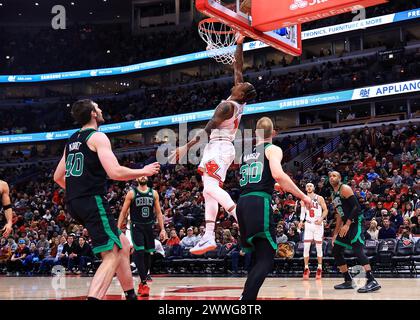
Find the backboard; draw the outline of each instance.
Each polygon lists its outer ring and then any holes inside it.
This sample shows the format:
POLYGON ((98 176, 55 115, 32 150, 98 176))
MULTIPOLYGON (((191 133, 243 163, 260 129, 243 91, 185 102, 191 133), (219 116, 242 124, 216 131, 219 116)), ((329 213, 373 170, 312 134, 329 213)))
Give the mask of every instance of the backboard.
POLYGON ((255 39, 286 53, 294 56, 298 56, 302 54, 301 33, 301 29, 300 25, 289 26, 286 28, 278 28, 267 31, 260 31, 252 26, 252 11, 246 10, 246 6, 243 6, 244 0, 196 0, 196 7, 198 11, 223 23, 232 27, 248 37, 255 39))
POLYGON ((275 29, 297 24, 301 24, 315 20, 327 18, 331 16, 342 14, 357 9, 365 8, 388 2, 385 0, 280 0, 276 1, 270 0, 251 0, 252 27, 261 31, 269 31, 275 29))

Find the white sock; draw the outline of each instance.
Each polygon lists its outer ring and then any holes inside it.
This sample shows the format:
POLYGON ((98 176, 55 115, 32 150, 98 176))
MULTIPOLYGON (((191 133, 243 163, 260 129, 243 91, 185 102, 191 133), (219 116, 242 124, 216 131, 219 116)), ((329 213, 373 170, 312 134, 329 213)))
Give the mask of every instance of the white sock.
POLYGON ((322 264, 318 264, 318 269, 322 269, 322 264))
POLYGON ((304 269, 309 269, 309 267, 306 263, 304 269))
POLYGON ((219 207, 217 202, 209 193, 204 191, 203 194, 205 202, 205 214, 206 226, 205 233, 203 237, 204 238, 208 239, 209 238, 214 238, 215 221, 217 216, 219 207))

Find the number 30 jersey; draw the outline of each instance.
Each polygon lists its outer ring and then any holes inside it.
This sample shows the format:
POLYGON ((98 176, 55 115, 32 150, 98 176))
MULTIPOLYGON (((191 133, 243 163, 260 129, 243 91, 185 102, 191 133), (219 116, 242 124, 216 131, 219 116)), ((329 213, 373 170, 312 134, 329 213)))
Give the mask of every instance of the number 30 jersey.
POLYGON ((136 188, 133 188, 134 193, 134 197, 132 201, 130 207, 130 217, 131 223, 140 224, 154 224, 156 220, 154 209, 154 201, 155 201, 154 197, 153 188, 148 188, 144 193, 136 188))
POLYGON ((305 220, 311 222, 309 223, 314 223, 317 218, 321 218, 322 216, 322 211, 323 211, 318 199, 319 196, 317 195, 316 194, 312 200, 312 207, 309 211, 304 205, 301 205, 301 214, 300 219, 301 221, 305 220))
POLYGON ((269 162, 265 154, 265 149, 273 145, 270 143, 264 143, 264 145, 258 145, 253 148, 252 153, 244 153, 242 157, 242 164, 239 172, 240 178, 241 196, 252 192, 264 192, 273 195, 275 181, 272 175, 269 162))
POLYGON ((106 194, 107 175, 102 165, 96 152, 92 151, 88 146, 87 143, 89 139, 96 131, 95 129, 87 129, 83 130, 79 130, 72 135, 66 144, 65 151, 65 174, 66 196, 67 201, 88 196, 102 196, 106 194))

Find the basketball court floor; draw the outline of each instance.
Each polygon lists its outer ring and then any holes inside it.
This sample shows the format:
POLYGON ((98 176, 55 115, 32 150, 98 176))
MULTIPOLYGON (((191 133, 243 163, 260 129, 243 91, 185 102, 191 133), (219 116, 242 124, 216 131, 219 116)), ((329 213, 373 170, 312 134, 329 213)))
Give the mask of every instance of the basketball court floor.
MULTIPOLYGON (((333 289, 334 285, 342 281, 342 278, 325 278, 321 280, 312 279, 305 281, 299 278, 268 278, 261 289, 259 297, 263 300, 321 300, 325 299, 354 300, 420 300, 420 278, 384 278, 378 279, 383 288, 379 291, 367 294, 359 294, 354 290, 337 291, 333 289)), ((159 277, 155 276, 151 285, 151 294, 149 298, 138 298, 148 300, 237 300, 241 293, 246 278, 208 277, 159 277)), ((92 277, 67 276, 62 278, 52 277, 2 277, 0 281, 0 299, 5 300, 84 300, 92 277)), ((115 278, 105 298, 109 300, 124 300, 118 282, 115 278)), ((136 288, 139 282, 135 279, 136 288)))

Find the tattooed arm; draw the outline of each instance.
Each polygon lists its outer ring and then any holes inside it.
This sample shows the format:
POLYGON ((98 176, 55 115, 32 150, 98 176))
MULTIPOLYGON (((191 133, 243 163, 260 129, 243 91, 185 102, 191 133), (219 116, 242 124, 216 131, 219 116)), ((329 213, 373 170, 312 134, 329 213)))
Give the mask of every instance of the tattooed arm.
POLYGON ((237 45, 235 53, 234 72, 235 86, 239 83, 243 83, 244 82, 243 77, 243 42, 245 37, 241 35, 237 35, 237 45))
POLYGON ((185 156, 189 149, 200 141, 200 136, 205 132, 209 137, 212 130, 218 128, 221 123, 227 119, 232 118, 234 111, 234 105, 227 101, 223 101, 225 102, 220 103, 216 109, 213 116, 209 121, 204 129, 199 131, 194 138, 189 141, 186 145, 180 147, 173 151, 170 157, 170 163, 174 163, 185 156))

